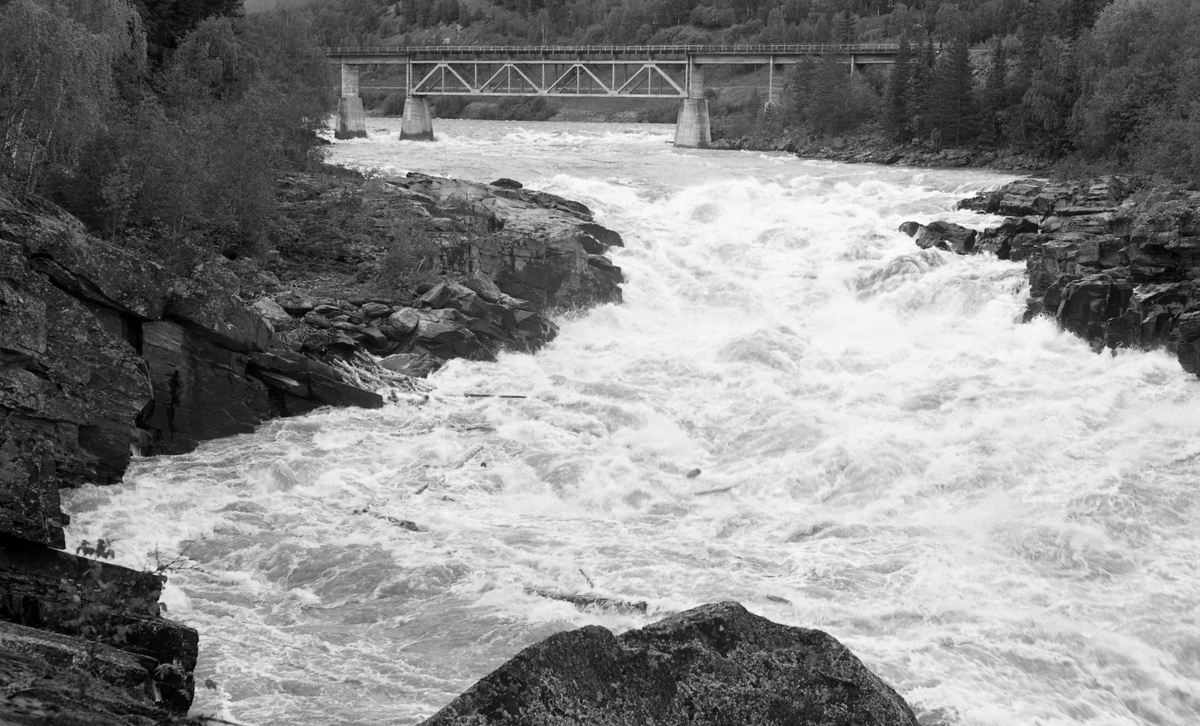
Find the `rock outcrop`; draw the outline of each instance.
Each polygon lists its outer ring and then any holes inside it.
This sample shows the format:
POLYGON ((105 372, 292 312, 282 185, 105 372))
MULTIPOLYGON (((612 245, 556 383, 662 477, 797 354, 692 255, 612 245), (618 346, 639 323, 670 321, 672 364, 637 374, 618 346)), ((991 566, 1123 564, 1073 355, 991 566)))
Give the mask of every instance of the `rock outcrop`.
POLYGON ((554 338, 558 330, 550 318, 555 314, 621 300, 621 272, 605 254, 623 242, 619 234, 596 223, 585 205, 547 193, 524 189, 520 183, 506 178, 483 184, 411 173, 403 178, 380 178, 367 181, 297 175, 286 179, 287 211, 301 229, 313 220, 346 214, 345 206, 354 208, 345 229, 320 227, 331 243, 316 245, 298 237, 292 245, 345 270, 341 285, 323 285, 326 294, 309 294, 303 285, 284 285, 256 304, 276 329, 299 343, 299 350, 321 357, 352 357, 357 350, 386 358, 384 365, 396 372, 424 376, 452 357, 491 361, 502 350, 533 352, 554 338), (439 279, 416 287, 417 296, 383 293, 394 288, 386 261, 392 251, 414 237, 433 241, 439 279))
POLYGON ((159 604, 164 578, 96 560, 79 557, 0 533, 0 662, 22 654, 47 656, 50 675, 69 675, 83 691, 96 678, 127 691, 137 711, 184 714, 191 705, 194 688, 192 677, 198 654, 198 631, 163 618, 159 604), (119 664, 119 682, 110 679, 113 664, 119 664))
POLYGON ((1098 351, 1108 348, 1165 348, 1177 356, 1184 369, 1200 376, 1200 192, 1163 188, 1137 189, 1135 182, 1119 177, 1105 177, 1085 182, 1055 183, 1024 179, 960 202, 960 208, 1007 216, 999 226, 982 231, 972 249, 959 252, 989 252, 1001 258, 1026 262, 1030 283, 1027 318, 1045 314, 1055 318, 1062 327, 1083 337, 1098 351))
POLYGON ((171 719, 186 712, 186 708, 166 709, 161 698, 161 681, 144 657, 102 643, 85 655, 77 638, 0 621, 0 683, 4 684, 6 697, 0 699, 0 723, 15 726, 129 726, 145 724, 185 723, 182 719, 171 719))
POLYGON ((0 349, 8 360, 0 375, 0 531, 57 548, 64 544, 57 490, 87 482, 104 484, 120 480, 133 451, 147 455, 185 452, 207 439, 250 431, 267 418, 326 405, 383 405, 380 396, 346 384, 324 364, 287 351, 274 351, 270 327, 229 290, 209 280, 201 268, 189 279, 176 278, 159 266, 89 236, 77 220, 51 207, 35 208, 0 197, 0 349))
POLYGON ((384 366, 408 375, 424 376, 449 359, 493 360, 501 349, 532 353, 554 338, 558 328, 529 302, 504 294, 488 276, 477 270, 461 281, 445 280, 430 286, 408 306, 384 297, 355 296, 350 299, 329 297, 309 298, 300 304, 301 293, 290 290, 258 303, 277 306, 284 315, 273 323, 283 329, 305 328, 300 350, 320 356, 352 356, 358 349, 385 358, 384 366))
POLYGON ((486 724, 541 724, 545 726, 656 726, 694 724, 738 724, 836 726, 916 726, 917 720, 905 701, 832 637, 820 631, 779 625, 747 611, 735 602, 702 606, 618 637, 596 625, 555 635, 527 648, 425 722, 422 726, 482 726, 486 724))
POLYGON ((623 245, 620 235, 595 223, 591 210, 582 204, 547 193, 504 185, 496 186, 410 173, 406 179, 391 182, 419 199, 432 200, 432 209, 475 220, 475 224, 501 233, 479 238, 462 247, 456 265, 460 273, 469 277, 479 270, 505 294, 531 303, 536 310, 550 313, 621 301, 622 272, 604 255, 610 247, 623 245))

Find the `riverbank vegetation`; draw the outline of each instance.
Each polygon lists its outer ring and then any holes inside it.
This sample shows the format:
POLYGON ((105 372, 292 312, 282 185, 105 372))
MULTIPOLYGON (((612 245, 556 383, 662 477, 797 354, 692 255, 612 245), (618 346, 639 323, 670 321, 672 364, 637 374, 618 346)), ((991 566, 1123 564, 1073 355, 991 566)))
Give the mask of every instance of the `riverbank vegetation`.
POLYGON ((186 259, 189 247, 200 253, 215 249, 233 256, 262 247, 275 232, 276 176, 284 170, 309 168, 321 162, 317 134, 334 99, 326 62, 314 51, 309 18, 291 12, 241 16, 240 0, 173 1, 159 0, 9 0, 0 4, 0 184, 18 195, 42 194, 85 221, 94 231, 168 261, 186 259))

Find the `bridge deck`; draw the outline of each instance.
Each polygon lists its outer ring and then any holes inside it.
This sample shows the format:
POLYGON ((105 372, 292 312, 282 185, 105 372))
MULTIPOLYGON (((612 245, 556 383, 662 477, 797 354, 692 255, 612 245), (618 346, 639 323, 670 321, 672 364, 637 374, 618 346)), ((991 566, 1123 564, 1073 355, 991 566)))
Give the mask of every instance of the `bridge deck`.
POLYGON ((776 63, 788 62, 791 58, 826 54, 851 55, 865 59, 873 57, 890 59, 898 53, 898 44, 858 44, 842 45, 820 44, 759 44, 755 45, 659 45, 493 46, 476 45, 331 47, 324 50, 330 61, 355 64, 383 64, 414 61, 485 60, 580 60, 682 62, 701 56, 711 59, 711 63, 737 63, 739 58, 759 58, 771 56, 776 63))
POLYGON ((769 101, 776 100, 782 88, 776 66, 798 63, 802 58, 833 53, 854 67, 869 63, 892 63, 899 47, 892 44, 817 45, 781 44, 777 45, 672 45, 484 46, 478 45, 337 47, 324 49, 330 61, 342 65, 344 97, 357 97, 359 65, 404 65, 406 95, 525 96, 625 96, 655 98, 702 98, 705 65, 754 64, 770 66, 769 101))

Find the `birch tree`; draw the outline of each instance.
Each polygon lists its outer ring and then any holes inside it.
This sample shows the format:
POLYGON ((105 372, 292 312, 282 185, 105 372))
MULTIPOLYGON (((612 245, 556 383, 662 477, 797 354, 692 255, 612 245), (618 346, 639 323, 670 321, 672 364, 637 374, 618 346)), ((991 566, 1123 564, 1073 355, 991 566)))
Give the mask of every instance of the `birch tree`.
POLYGON ((71 166, 86 143, 101 127, 115 92, 113 65, 118 60, 145 58, 139 16, 124 0, 13 0, 0 8, 0 130, 2 134, 0 176, 19 191, 31 193, 45 168, 52 165, 71 166))

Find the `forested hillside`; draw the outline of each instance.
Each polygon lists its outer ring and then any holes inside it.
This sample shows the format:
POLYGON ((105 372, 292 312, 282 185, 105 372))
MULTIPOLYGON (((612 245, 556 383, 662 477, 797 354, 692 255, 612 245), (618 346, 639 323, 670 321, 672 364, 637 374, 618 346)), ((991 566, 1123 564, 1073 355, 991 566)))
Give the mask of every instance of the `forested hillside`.
POLYGON ((850 77, 846 66, 831 58, 799 66, 793 79, 791 99, 778 118, 753 120, 814 135, 851 134, 865 125, 883 130, 897 141, 942 145, 1001 145, 1027 149, 1048 157, 1158 173, 1182 179, 1200 176, 1200 74, 1200 2, 1190 0, 914 0, 908 3, 891 0, 399 0, 335 0, 307 6, 316 36, 325 44, 543 44, 651 44, 892 42, 906 49, 894 71, 879 70, 850 77))

